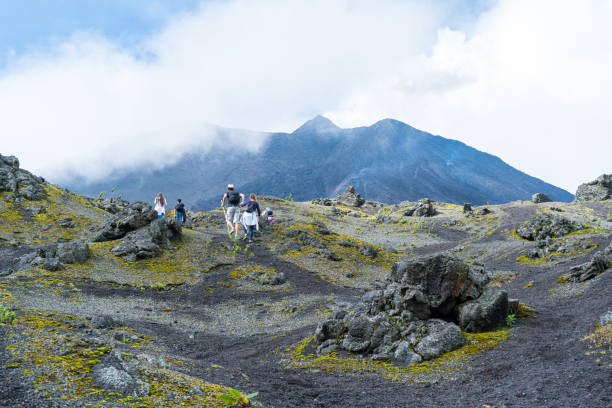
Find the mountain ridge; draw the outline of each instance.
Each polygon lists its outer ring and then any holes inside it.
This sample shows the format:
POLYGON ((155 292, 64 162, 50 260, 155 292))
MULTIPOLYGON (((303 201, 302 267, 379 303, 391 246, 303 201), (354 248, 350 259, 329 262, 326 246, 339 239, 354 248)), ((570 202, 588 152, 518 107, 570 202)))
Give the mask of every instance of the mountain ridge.
MULTIPOLYGON (((163 191, 169 199, 181 198, 193 208, 208 209, 216 207, 227 183, 236 184, 238 189, 246 193, 269 194, 284 197, 290 195, 298 200, 308 200, 320 197, 332 197, 352 184, 366 199, 390 203, 417 200, 424 197, 454 203, 490 204, 530 199, 532 194, 543 192, 556 201, 572 201, 572 194, 513 168, 498 157, 478 150, 462 142, 422 131, 400 121, 388 118, 380 120, 372 125, 347 129, 340 128, 324 116, 318 115, 290 133, 266 133, 266 140, 258 151, 254 152, 221 146, 206 152, 195 150, 183 154, 178 162, 163 169, 144 172, 132 171, 103 183, 86 184, 81 182, 68 183, 66 187, 86 195, 97 195, 100 191, 109 192, 113 186, 127 199, 148 201, 159 191, 163 191)), ((240 131, 224 130, 235 133, 240 131)))

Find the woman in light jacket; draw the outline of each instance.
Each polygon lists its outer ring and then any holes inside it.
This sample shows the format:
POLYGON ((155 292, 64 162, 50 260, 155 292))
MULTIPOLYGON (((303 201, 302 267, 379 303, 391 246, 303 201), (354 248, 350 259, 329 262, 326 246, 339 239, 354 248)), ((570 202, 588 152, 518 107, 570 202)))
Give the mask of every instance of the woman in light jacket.
POLYGON ((249 196, 249 201, 246 202, 240 205, 247 208, 246 209, 242 216, 242 222, 243 228, 245 235, 245 239, 248 229, 249 239, 249 244, 253 242, 253 234, 255 229, 259 230, 258 220, 261 214, 261 211, 255 194, 251 193, 249 196))
POLYGON ((160 191, 156 197, 154 201, 154 208, 157 213, 158 213, 159 219, 162 219, 164 217, 166 208, 166 201, 164 197, 160 191))

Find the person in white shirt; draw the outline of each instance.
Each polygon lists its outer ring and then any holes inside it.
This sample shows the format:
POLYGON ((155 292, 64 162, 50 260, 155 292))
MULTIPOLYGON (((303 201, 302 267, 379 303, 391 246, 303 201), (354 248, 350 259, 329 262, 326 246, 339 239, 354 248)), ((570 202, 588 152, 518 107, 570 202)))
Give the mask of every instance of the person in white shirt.
POLYGON ((165 214, 166 201, 164 197, 160 191, 156 197, 154 201, 154 208, 157 213, 158 213, 159 219, 163 218, 165 214))

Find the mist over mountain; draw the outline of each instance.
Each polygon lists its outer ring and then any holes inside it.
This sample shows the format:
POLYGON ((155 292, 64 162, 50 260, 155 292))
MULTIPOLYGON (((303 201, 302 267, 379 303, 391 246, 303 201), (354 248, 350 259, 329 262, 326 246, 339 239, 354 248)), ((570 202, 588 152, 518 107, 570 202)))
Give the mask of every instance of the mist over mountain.
POLYGON ((260 133, 244 131, 244 138, 261 137, 267 139, 257 153, 231 147, 217 147, 207 151, 191 151, 184 154, 177 163, 158 170, 131 171, 98 183, 73 182, 65 186, 82 194, 94 196, 101 192, 108 196, 112 188, 126 199, 151 201, 157 192, 162 191, 171 203, 181 197, 189 208, 205 210, 218 206, 227 183, 234 183, 239 191, 246 193, 267 194, 282 197, 292 196, 296 200, 304 201, 319 197, 335 196, 349 185, 354 185, 364 198, 387 203, 395 203, 427 197, 434 200, 454 203, 491 204, 530 199, 532 194, 539 192, 546 194, 555 201, 572 201, 573 195, 564 190, 515 169, 497 157, 477 150, 460 142, 429 134, 394 119, 384 119, 368 127, 341 129, 324 117, 318 116, 304 124, 292 133, 260 133))

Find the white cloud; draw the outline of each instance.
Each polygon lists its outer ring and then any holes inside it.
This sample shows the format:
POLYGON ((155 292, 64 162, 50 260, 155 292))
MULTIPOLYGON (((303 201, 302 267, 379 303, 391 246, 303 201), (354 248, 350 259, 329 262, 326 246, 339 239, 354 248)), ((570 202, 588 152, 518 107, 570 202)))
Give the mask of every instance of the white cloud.
POLYGON ((482 15, 469 34, 444 28, 438 31, 437 41, 430 53, 408 62, 392 76, 381 79, 358 91, 329 115, 340 123, 348 125, 378 120, 382 116, 399 118, 416 127, 461 141, 498 156, 519 169, 573 192, 581 182, 590 181, 602 173, 612 171, 612 117, 609 113, 609 97, 612 93, 612 26, 608 23, 612 17, 612 1, 535 1, 509 0, 500 2, 491 11, 482 15))
MULTIPOLYGON (((474 21, 455 15, 459 3, 387 0, 374 2, 341 0, 335 1, 237 0, 204 3, 197 12, 176 16, 162 31, 147 39, 137 50, 126 50, 92 33, 78 33, 58 48, 31 55, 12 57, 10 66, 0 74, 0 129, 2 154, 18 154, 24 166, 55 181, 65 181, 77 174, 93 179, 105 177, 112 169, 162 164, 173 160, 185 149, 223 142, 206 123, 259 130, 291 130, 317 113, 326 112, 341 125, 358 126, 391 116, 427 131, 454 138, 501 157, 519 169, 569 189, 610 169, 612 119, 606 97, 611 93, 612 47, 607 39, 612 37, 610 1, 501 1, 474 21)), ((256 148, 261 139, 255 137, 230 142, 256 148)))

